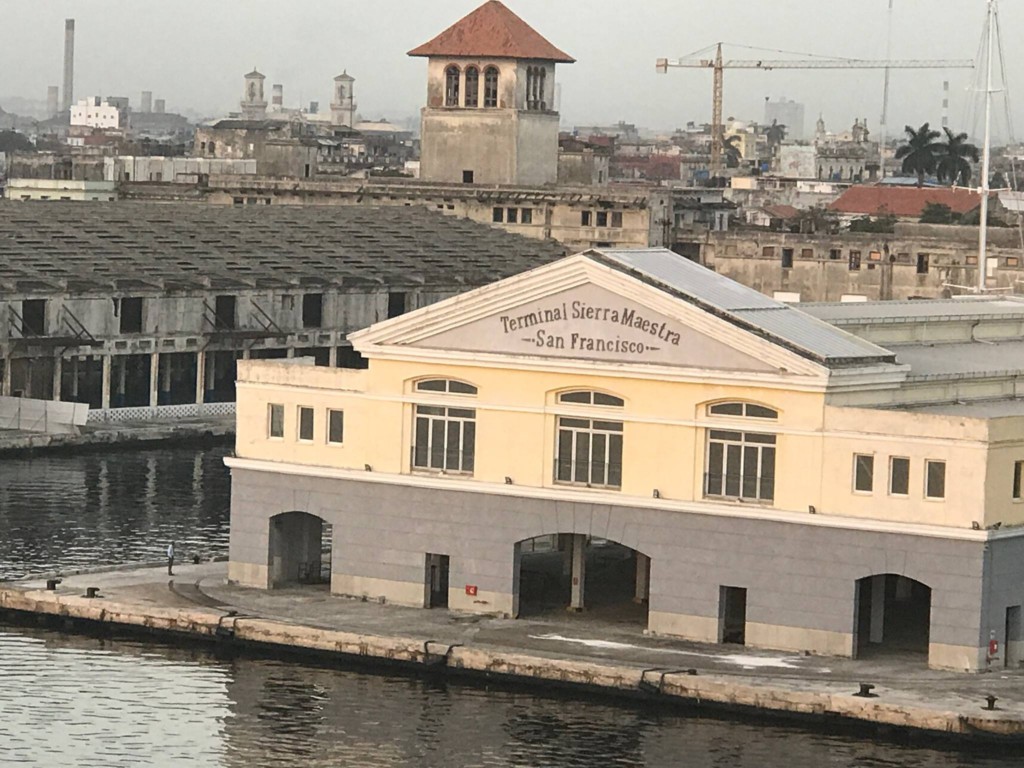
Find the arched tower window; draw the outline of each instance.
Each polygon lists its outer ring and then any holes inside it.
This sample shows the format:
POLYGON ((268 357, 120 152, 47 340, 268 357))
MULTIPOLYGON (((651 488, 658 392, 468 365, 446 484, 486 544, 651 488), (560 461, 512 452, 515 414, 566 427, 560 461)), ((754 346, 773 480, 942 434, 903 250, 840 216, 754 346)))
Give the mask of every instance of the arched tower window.
POLYGON ((445 72, 445 106, 456 107, 460 105, 460 70, 456 65, 450 65, 445 72))
POLYGON ((471 66, 465 70, 465 106, 468 108, 475 108, 479 106, 479 68, 471 66))
POLYGON ((498 107, 498 89, 499 73, 497 67, 491 66, 486 68, 484 75, 484 101, 483 106, 486 108, 498 107))

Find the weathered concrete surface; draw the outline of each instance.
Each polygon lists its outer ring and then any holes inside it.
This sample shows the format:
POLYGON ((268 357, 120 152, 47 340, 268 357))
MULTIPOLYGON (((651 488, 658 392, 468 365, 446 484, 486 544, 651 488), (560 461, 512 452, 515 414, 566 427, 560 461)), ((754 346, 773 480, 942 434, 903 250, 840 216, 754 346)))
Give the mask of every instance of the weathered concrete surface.
POLYGON ((14 456, 51 451, 63 451, 87 448, 119 447, 137 444, 147 444, 188 441, 202 439, 224 439, 234 434, 235 426, 234 416, 187 420, 129 422, 89 425, 83 428, 79 434, 51 434, 13 430, 0 430, 0 456, 14 456))
POLYGON ((708 704, 755 712, 840 720, 982 738, 1024 740, 1024 674, 1017 669, 970 675, 928 670, 922 660, 903 658, 881 662, 787 655, 645 637, 637 626, 596 622, 570 614, 527 620, 510 620, 390 606, 341 598, 315 587, 266 592, 225 585, 226 563, 176 566, 173 578, 160 567, 69 576, 52 592, 39 580, 0 585, 0 610, 86 620, 204 639, 218 637, 253 644, 444 668, 462 673, 490 675, 546 684, 571 684, 625 694, 644 695, 693 704, 708 704), (876 684, 874 699, 855 696, 860 680, 876 684), (982 709, 987 694, 1000 698, 996 710, 982 709), (99 596, 91 599, 83 596, 87 586, 99 587, 99 596))

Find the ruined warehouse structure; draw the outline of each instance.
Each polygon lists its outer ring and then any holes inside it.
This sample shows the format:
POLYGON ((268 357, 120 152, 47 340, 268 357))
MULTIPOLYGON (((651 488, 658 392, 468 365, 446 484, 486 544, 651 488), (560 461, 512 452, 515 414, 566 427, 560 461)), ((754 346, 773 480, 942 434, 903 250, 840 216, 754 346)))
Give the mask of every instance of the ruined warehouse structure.
POLYGON ((347 342, 347 333, 563 256, 562 247, 417 208, 238 208, 191 205, 164 206, 129 203, 84 206, 71 203, 0 204, 0 394, 89 403, 93 420, 231 412, 237 359, 309 356, 320 366, 361 367, 362 361, 347 342))

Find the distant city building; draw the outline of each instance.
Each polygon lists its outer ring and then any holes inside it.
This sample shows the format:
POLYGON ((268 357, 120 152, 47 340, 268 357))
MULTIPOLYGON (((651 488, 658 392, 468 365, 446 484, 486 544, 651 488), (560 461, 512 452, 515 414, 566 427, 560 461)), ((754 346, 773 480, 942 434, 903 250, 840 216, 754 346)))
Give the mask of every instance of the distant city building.
POLYGON ((118 130, 126 127, 127 121, 126 110, 106 99, 101 99, 99 96, 81 100, 71 107, 70 116, 70 125, 93 128, 118 130))
POLYGON ((487 184, 548 184, 557 182, 559 113, 554 108, 556 63, 571 63, 575 60, 549 42, 497 0, 490 0, 430 41, 410 51, 408 55, 428 58, 427 104, 422 111, 421 178, 427 181, 487 184))
POLYGON ((264 86, 265 76, 255 69, 244 76, 244 85, 243 98, 240 104, 244 118, 250 120, 259 120, 265 118, 268 106, 264 95, 264 86))
POLYGON ((334 92, 332 101, 330 105, 332 122, 334 125, 355 127, 355 116, 356 104, 354 98, 354 78, 343 71, 343 73, 334 78, 334 92))
POLYGON ((770 125, 775 122, 786 127, 786 139, 799 141, 804 139, 805 111, 804 105, 784 97, 777 101, 765 100, 765 124, 770 125))

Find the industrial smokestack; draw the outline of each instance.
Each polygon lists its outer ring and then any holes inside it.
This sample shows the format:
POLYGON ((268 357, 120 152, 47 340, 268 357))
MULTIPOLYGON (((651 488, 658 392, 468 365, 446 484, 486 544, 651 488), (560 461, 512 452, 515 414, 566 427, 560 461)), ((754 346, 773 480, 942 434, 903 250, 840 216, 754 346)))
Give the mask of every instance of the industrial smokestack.
POLYGON ((274 84, 272 87, 272 105, 279 107, 279 108, 283 106, 283 84, 274 84))
POLYGON ((152 91, 142 91, 141 96, 141 100, 140 111, 143 113, 152 113, 152 91))
POLYGON ((165 99, 156 99, 154 103, 154 109, 155 113, 159 114, 163 114, 165 111, 165 99))
POLYGON ((73 103, 74 57, 74 47, 75 25, 74 19, 65 19, 65 36, 62 103, 62 111, 68 111, 73 103))
POLYGON ((48 118, 55 118, 59 113, 60 104, 59 99, 60 90, 59 86, 49 86, 47 92, 47 114, 48 118))

